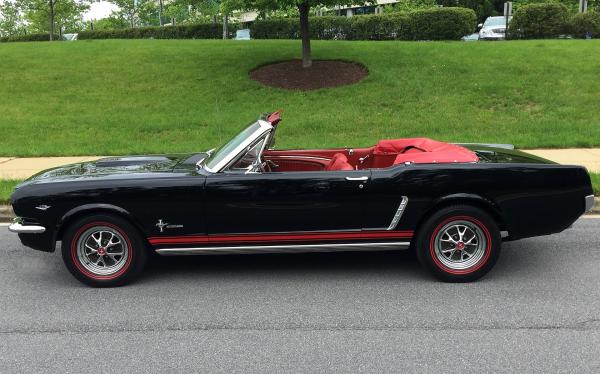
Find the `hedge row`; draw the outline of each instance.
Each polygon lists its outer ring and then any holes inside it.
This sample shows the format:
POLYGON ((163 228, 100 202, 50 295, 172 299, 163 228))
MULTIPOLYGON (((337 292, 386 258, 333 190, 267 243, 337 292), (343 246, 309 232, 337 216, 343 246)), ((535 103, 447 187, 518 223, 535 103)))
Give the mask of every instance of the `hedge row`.
POLYGON ((540 38, 553 38, 562 35, 571 35, 575 37, 581 38, 588 35, 592 37, 600 37, 600 14, 595 12, 579 13, 572 16, 565 5, 557 3, 541 3, 537 4, 532 4, 521 7, 515 13, 509 27, 509 38, 537 39, 540 38))
POLYGON ((523 6, 516 11, 509 26, 509 38, 524 38, 529 39, 555 37, 569 33, 569 12, 565 5, 557 3, 537 3, 523 6))
MULTIPOLYGON (((476 15, 471 9, 461 8, 434 8, 407 13, 395 13, 383 15, 374 15, 351 17, 342 17, 336 16, 311 18, 310 23, 311 38, 316 39, 377 40, 388 40, 392 39, 407 40, 456 40, 465 35, 473 32, 476 22, 476 15)), ((198 24, 193 25, 134 28, 116 30, 84 31, 79 33, 78 39, 142 39, 146 38, 165 39, 215 39, 222 38, 222 24, 198 24)), ((298 18, 282 18, 255 21, 251 26, 251 37, 257 39, 300 39, 300 27, 298 18)), ((240 25, 230 23, 229 28, 231 38, 240 25)))
MULTIPOLYGON (((39 41, 50 41, 49 34, 39 33, 41 34, 31 34, 19 35, 4 37, 0 37, 0 42, 16 42, 39 41)), ((54 35, 53 40, 60 40, 60 36, 54 35)))
MULTIPOLYGON (((312 39, 375 40, 457 40, 464 36, 473 32, 476 24, 476 17, 473 10, 464 8, 434 8, 405 13, 395 13, 379 15, 369 15, 350 17, 329 16, 325 17, 310 18, 310 31, 312 39)), ((258 39, 300 39, 300 26, 298 18, 282 18, 278 19, 257 20, 250 27, 252 37, 258 39)))
POLYGON ((600 13, 594 12, 589 12, 585 13, 577 13, 573 18, 571 24, 571 34, 576 37, 582 38, 588 35, 596 38, 600 37, 600 13))
MULTIPOLYGON (((212 23, 204 23, 206 24, 183 25, 156 27, 148 27, 91 31, 83 31, 78 34, 78 40, 91 39, 185 39, 220 39, 223 35, 223 31, 222 24, 212 23)), ((228 29, 229 38, 233 36, 238 28, 236 24, 229 24, 228 29)))

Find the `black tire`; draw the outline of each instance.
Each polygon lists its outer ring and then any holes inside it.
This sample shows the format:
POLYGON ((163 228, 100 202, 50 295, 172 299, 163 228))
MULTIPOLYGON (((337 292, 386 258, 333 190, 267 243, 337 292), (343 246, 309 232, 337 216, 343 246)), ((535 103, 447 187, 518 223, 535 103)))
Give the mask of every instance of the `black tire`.
POLYGON ((501 250, 501 236, 498 226, 492 217, 482 210, 472 206, 464 205, 446 207, 432 214, 418 230, 415 245, 417 257, 421 265, 439 279, 446 282, 468 282, 476 280, 488 273, 498 260, 501 250))
POLYGON ((136 228, 123 218, 108 214, 93 214, 79 219, 74 222, 65 230, 62 240, 62 258, 67 268, 75 278, 87 285, 94 287, 113 287, 125 285, 135 279, 142 271, 147 261, 148 253, 146 244, 136 228), (111 244, 107 243, 110 237, 111 244), (122 244, 114 244, 118 242, 122 244))

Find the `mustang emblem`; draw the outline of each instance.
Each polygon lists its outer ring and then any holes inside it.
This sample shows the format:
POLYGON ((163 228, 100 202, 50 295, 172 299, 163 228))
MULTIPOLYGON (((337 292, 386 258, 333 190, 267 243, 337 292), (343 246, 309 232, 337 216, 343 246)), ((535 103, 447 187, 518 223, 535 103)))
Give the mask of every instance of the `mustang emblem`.
POLYGON ((174 224, 164 223, 162 219, 159 219, 158 223, 154 226, 158 227, 161 233, 165 231, 164 230, 165 228, 170 229, 177 228, 181 228, 185 227, 182 225, 178 225, 174 224))
POLYGON ((34 208, 42 211, 45 211, 49 209, 50 208, 52 207, 48 205, 39 205, 34 208))
POLYGON ((163 231, 164 233, 164 228, 168 226, 169 225, 168 223, 164 223, 162 219, 159 219, 158 223, 154 226, 157 226, 162 234, 163 231))

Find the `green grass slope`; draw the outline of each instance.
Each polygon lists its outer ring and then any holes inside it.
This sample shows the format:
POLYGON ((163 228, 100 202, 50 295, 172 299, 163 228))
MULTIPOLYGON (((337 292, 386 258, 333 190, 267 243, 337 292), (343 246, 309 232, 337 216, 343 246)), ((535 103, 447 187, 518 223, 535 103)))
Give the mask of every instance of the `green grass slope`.
POLYGON ((369 77, 357 85, 307 92, 294 92, 264 87, 248 78, 248 71, 260 64, 299 57, 299 41, 106 40, 65 43, 7 43, 0 46, 0 156, 58 155, 101 155, 196 151, 219 145, 262 112, 283 108, 285 117, 278 135, 278 147, 368 146, 381 138, 425 136, 448 141, 513 143, 520 147, 567 147, 600 145, 600 79, 600 41, 571 40, 523 41, 500 43, 426 42, 363 42, 317 41, 313 44, 314 58, 355 60, 365 64, 370 71, 369 77))

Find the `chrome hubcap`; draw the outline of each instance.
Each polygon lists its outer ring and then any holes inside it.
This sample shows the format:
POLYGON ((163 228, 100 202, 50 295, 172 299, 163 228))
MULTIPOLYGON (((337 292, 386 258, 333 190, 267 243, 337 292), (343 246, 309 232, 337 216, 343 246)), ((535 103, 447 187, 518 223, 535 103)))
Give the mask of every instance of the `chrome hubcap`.
POLYGON ((462 270, 467 269, 477 264, 484 255, 487 247, 487 241, 482 229, 474 223, 468 221, 461 220, 450 222, 443 226, 436 236, 434 244, 435 254, 438 260, 444 265, 449 268, 457 270, 462 270))
POLYGON ((80 237, 77 243, 77 256, 80 263, 89 271, 97 275, 111 275, 121 270, 126 263, 129 255, 129 249, 125 240, 121 234, 113 228, 105 226, 97 226, 86 230, 80 237))

